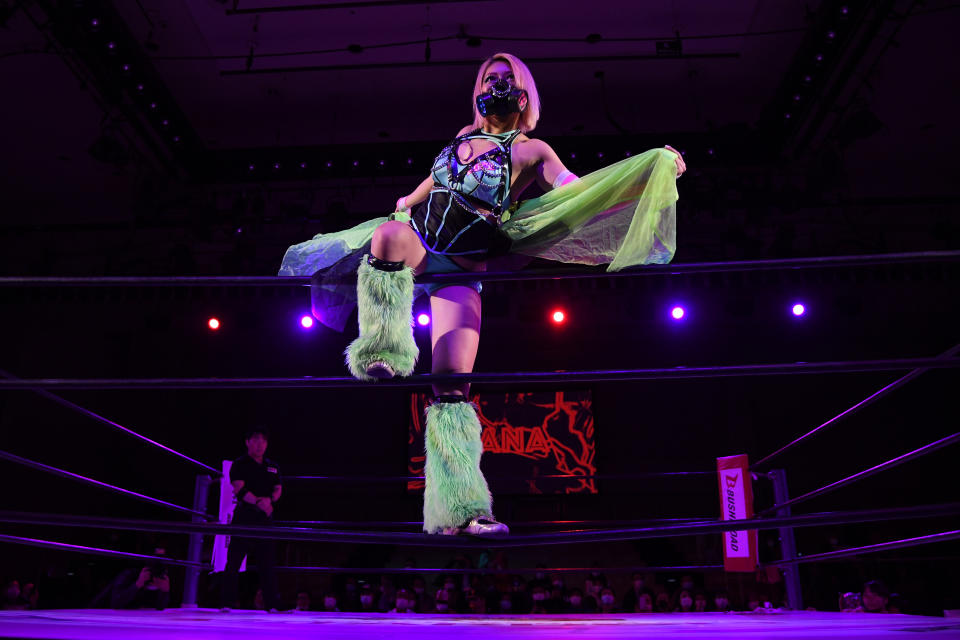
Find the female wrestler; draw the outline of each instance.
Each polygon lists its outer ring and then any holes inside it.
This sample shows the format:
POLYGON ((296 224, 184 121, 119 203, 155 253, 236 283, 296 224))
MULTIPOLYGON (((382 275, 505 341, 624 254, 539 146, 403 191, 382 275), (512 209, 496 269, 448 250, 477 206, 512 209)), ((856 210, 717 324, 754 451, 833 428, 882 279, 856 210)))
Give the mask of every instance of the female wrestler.
MULTIPOLYGON (((347 363, 353 376, 365 380, 411 375, 419 353, 412 332, 411 314, 415 276, 424 273, 485 270, 485 260, 507 252, 511 241, 500 232, 511 201, 536 179, 545 192, 576 180, 547 143, 527 136, 537 124, 540 106, 535 83, 526 65, 513 55, 500 52, 482 63, 474 87, 474 123, 461 129, 454 140, 437 155, 431 174, 411 193, 399 199, 393 217, 375 228, 368 257, 359 264, 357 290, 360 336, 346 349, 347 363)), ((468 402, 469 385, 434 385, 435 402, 427 408, 424 513, 424 529, 427 533, 487 535, 504 535, 509 529, 493 517, 491 496, 479 466, 482 451, 481 428, 474 405, 468 402)), ((432 373, 471 373, 477 353, 481 316, 480 284, 428 285, 431 311, 432 373)), ((680 155, 676 153, 676 178, 687 169, 680 155)))

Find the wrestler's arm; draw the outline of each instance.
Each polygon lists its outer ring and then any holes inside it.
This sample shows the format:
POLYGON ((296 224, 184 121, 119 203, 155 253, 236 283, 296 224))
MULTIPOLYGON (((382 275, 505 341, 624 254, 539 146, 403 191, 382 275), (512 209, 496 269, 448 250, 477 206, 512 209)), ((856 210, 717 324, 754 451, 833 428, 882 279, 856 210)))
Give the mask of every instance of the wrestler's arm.
MULTIPOLYGON (((424 179, 413 192, 398 200, 395 211, 399 211, 405 208, 410 208, 426 200, 434 184, 434 180, 432 175, 424 179)), ((472 130, 473 126, 469 125, 464 127, 458 132, 456 138, 472 130)))
POLYGON ((537 161, 537 167, 536 178, 539 186, 546 192, 578 179, 575 175, 566 168, 554 150, 545 141, 533 139, 527 144, 534 144, 537 161))

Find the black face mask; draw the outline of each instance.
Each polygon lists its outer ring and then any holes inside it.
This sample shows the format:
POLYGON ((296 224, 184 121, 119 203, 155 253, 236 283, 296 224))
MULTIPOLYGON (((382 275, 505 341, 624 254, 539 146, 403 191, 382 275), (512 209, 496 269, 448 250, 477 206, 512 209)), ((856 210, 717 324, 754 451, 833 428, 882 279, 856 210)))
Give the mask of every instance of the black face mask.
POLYGON ((528 100, 526 90, 513 88, 505 80, 501 79, 493 85, 490 91, 477 96, 476 103, 479 113, 485 117, 492 115, 504 116, 513 113, 520 113, 526 108, 528 100))

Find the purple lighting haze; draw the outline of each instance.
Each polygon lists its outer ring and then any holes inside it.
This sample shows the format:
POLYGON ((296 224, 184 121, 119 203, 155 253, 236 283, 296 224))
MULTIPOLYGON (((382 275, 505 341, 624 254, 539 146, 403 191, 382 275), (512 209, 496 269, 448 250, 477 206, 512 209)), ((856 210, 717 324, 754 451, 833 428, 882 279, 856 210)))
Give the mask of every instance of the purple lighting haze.
POLYGON ((681 306, 674 306, 671 310, 671 317, 675 320, 682 320, 685 316, 685 309, 681 306))
POLYGON ((425 313, 420 313, 417 317, 417 323, 421 326, 427 326, 430 322, 430 316, 425 313))
POLYGON ((303 315, 300 319, 300 324, 303 329, 311 329, 314 325, 314 320, 312 316, 308 315, 303 315))
POLYGON ((797 303, 792 306, 792 311, 793 315, 798 316, 802 316, 805 312, 805 307, 802 303, 797 303))

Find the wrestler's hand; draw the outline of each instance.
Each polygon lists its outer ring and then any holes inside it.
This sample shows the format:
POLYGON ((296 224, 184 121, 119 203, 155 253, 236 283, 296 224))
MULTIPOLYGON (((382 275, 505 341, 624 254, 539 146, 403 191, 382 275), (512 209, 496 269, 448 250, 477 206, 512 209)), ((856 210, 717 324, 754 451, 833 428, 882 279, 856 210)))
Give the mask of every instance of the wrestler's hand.
POLYGON ((686 171, 686 165, 679 151, 668 145, 664 147, 678 155, 675 159, 677 168, 677 179, 686 171))

